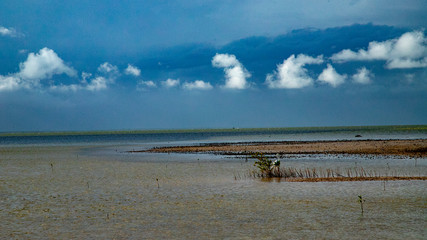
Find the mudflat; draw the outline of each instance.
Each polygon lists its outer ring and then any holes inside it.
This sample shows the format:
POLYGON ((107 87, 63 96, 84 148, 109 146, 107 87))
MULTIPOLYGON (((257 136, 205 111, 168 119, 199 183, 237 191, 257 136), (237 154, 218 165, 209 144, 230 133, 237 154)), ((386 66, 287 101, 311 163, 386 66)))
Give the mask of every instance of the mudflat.
POLYGON ((208 153, 230 155, 246 155, 255 152, 260 152, 268 154, 361 154, 384 155, 392 155, 416 157, 427 157, 427 139, 412 139, 410 140, 348 140, 326 141, 285 141, 263 142, 250 142, 228 143, 213 143, 187 146, 158 147, 147 150, 134 152, 148 152, 171 153, 208 153))
MULTIPOLYGON (((407 181, 391 181, 384 179, 377 181, 358 181, 330 182, 320 179, 306 180, 322 182, 290 182, 298 179, 288 179, 282 183, 276 183, 285 179, 258 179, 245 175, 255 169, 254 161, 218 155, 200 154, 132 154, 124 153, 128 146, 89 144, 83 140, 80 145, 42 145, 0 146, 0 239, 85 239, 89 238, 120 239, 144 238, 149 239, 223 239, 227 238, 236 239, 255 238, 288 239, 425 239, 425 225, 426 181, 415 180, 407 181), (358 195, 366 199, 362 216, 358 195)), ((375 172, 382 176, 427 176, 427 158, 409 159, 392 156, 333 156, 305 157, 301 155, 295 158, 283 159, 283 167, 297 169, 321 169, 334 168, 344 174, 346 169, 363 168, 368 172, 375 172)))

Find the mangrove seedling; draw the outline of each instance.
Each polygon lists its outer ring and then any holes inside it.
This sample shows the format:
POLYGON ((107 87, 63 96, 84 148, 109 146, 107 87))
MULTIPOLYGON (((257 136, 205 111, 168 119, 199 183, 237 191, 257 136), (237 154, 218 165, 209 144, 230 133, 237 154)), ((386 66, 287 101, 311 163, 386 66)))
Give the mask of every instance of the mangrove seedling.
POLYGON ((364 212, 363 206, 363 202, 365 202, 365 201, 361 195, 359 195, 358 198, 359 198, 359 202, 361 206, 361 211, 362 217, 364 212))
POLYGON ((258 167, 258 168, 263 176, 270 177, 281 177, 282 175, 280 171, 280 159, 278 158, 274 161, 273 161, 264 155, 263 153, 258 152, 253 154, 252 153, 252 157, 257 159, 257 161, 255 161, 254 166, 258 167))
POLYGON ((252 157, 257 159, 259 160, 255 161, 254 166, 258 167, 262 174, 263 173, 270 177, 271 177, 273 162, 267 157, 263 155, 265 154, 258 152, 253 154, 252 153, 252 157))

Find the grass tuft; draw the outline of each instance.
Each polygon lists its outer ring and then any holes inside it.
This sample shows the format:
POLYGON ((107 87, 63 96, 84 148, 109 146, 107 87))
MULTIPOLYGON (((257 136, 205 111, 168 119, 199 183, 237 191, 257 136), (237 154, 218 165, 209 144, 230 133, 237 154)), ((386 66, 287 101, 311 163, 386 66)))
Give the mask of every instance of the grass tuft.
POLYGON ((288 181, 310 182, 327 181, 372 181, 379 180, 383 181, 394 180, 427 180, 427 176, 400 176, 396 171, 392 171, 390 175, 388 173, 391 171, 387 171, 385 176, 374 170, 367 170, 362 167, 355 167, 342 170, 340 169, 307 168, 280 167, 280 159, 273 161, 262 153, 254 153, 251 157, 257 159, 254 164, 258 169, 250 171, 249 175, 254 178, 271 179, 282 179, 288 181))

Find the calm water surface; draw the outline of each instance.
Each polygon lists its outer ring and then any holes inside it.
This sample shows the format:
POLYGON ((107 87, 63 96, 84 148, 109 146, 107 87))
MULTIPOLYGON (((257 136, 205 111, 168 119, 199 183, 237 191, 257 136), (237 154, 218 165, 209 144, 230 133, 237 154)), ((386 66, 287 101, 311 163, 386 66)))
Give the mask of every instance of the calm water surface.
MULTIPOLYGON (((427 138, 426 131, 374 131, 357 129, 352 131, 330 131, 292 132, 250 131, 237 134, 215 132, 143 135, 139 134, 55 136, 0 137, 0 233, 0 239, 65 239, 120 239, 124 238, 137 239, 296 239, 425 239, 427 226, 426 221, 427 185, 425 181, 310 183, 267 182, 247 177, 247 172, 253 169, 253 161, 239 158, 196 154, 163 154, 127 153, 128 149, 144 149, 152 146, 231 141, 310 140, 327 139, 353 139, 356 133, 368 138, 427 138), (365 199, 363 216, 358 199, 359 194, 365 199)), ((402 175, 427 175, 427 159, 338 155, 327 155, 315 156, 292 156, 282 159, 282 165, 295 167, 342 168, 362 167, 387 172, 397 172, 402 175)))

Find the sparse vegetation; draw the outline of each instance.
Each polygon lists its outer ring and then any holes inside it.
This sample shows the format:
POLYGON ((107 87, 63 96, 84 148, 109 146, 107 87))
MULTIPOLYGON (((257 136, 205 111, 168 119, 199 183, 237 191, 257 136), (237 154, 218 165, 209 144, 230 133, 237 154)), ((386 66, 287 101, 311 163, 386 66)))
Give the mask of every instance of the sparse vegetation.
POLYGON ((288 181, 304 181, 308 182, 325 181, 367 181, 380 180, 384 181, 391 180, 427 180, 427 176, 400 176, 396 171, 392 171, 388 168, 385 176, 376 170, 366 170, 362 167, 357 167, 345 169, 334 169, 326 168, 328 169, 314 168, 304 168, 280 167, 280 159, 272 160, 262 153, 255 153, 250 156, 256 159, 254 165, 259 169, 250 171, 249 175, 255 178, 276 178, 288 181))
POLYGON ((363 204, 365 201, 361 195, 358 196, 359 200, 358 199, 359 202, 361 207, 361 211, 362 217, 364 212, 363 205, 363 204))

